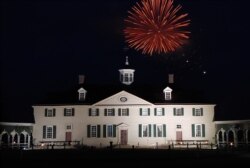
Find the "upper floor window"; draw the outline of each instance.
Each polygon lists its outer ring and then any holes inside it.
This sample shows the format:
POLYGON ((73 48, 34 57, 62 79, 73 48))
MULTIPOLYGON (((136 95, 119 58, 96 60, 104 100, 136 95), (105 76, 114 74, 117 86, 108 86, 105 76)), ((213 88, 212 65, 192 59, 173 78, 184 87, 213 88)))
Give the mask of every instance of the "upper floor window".
POLYGON ((55 108, 51 109, 47 109, 46 107, 45 112, 45 117, 55 117, 56 113, 56 109, 55 108))
POLYGON ((164 108, 155 108, 155 116, 164 116, 165 115, 164 112, 164 108))
POLYGON ((163 91, 164 92, 164 96, 165 100, 172 100, 172 89, 170 87, 166 87, 163 91))
POLYGON ((140 108, 140 116, 150 116, 150 108, 140 108))
POLYGON ((113 108, 109 109, 104 109, 104 116, 115 116, 115 109, 113 108))
POLYGON ((74 108, 64 108, 64 116, 74 116, 74 108))
POLYGON ((119 108, 118 111, 118 115, 121 116, 129 116, 129 109, 127 108, 119 108))
POLYGON ((176 108, 172 109, 174 110, 174 116, 183 116, 184 114, 184 108, 176 108))
POLYGON ((205 124, 192 124, 192 137, 205 137, 205 124))
POLYGON ((193 116, 203 116, 203 108, 194 108, 192 109, 193 111, 193 116))
POLYGON ((78 91, 78 97, 79 101, 84 101, 86 98, 87 91, 83 88, 80 88, 78 91))
POLYGON ((99 109, 97 108, 89 108, 89 116, 99 116, 99 109))

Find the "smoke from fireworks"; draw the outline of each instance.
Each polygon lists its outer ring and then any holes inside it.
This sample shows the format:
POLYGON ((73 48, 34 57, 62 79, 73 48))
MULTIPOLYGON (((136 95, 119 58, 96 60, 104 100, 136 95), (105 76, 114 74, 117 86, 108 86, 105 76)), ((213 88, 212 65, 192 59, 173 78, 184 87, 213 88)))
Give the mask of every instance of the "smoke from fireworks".
POLYGON ((182 7, 179 5, 176 7, 173 6, 173 0, 143 0, 132 7, 132 10, 128 12, 129 14, 125 20, 126 28, 124 29, 125 39, 129 46, 130 47, 142 51, 143 54, 148 54, 152 55, 154 53, 167 53, 175 51, 178 48, 182 46, 189 37, 190 32, 184 29, 190 24, 190 19, 187 19, 188 14, 179 14, 179 12, 182 7))

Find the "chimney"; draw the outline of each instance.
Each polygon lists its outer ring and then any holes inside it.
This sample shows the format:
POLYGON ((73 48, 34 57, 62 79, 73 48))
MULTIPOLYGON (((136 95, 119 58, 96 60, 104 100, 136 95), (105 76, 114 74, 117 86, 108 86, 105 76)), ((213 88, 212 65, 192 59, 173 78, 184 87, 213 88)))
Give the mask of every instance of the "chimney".
POLYGON ((168 76, 168 80, 169 84, 173 84, 174 82, 174 74, 169 74, 168 76))
POLYGON ((79 75, 79 82, 80 86, 82 84, 84 84, 85 76, 83 75, 79 75))

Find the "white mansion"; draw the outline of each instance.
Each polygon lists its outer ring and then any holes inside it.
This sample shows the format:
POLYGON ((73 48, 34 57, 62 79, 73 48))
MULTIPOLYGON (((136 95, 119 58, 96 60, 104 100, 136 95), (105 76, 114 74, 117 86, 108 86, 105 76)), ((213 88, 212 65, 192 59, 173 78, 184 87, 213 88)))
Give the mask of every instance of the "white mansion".
POLYGON ((132 87, 134 80, 134 74, 135 70, 129 67, 128 59, 126 57, 125 68, 119 70, 120 78, 122 89, 110 88, 103 89, 98 92, 93 88, 93 92, 84 86, 84 76, 79 76, 79 82, 81 85, 75 92, 78 100, 74 103, 64 103, 60 104, 56 103, 50 104, 33 105, 33 109, 35 122, 30 124, 22 124, 16 123, 15 127, 11 127, 11 123, 0 123, 2 125, 1 136, 1 144, 6 143, 11 144, 15 143, 19 144, 24 143, 30 147, 31 141, 31 131, 33 136, 32 141, 34 145, 41 145, 61 143, 66 144, 73 142, 77 142, 83 145, 102 147, 108 146, 112 144, 121 146, 160 147, 169 146, 173 144, 190 144, 190 146, 198 144, 234 143, 236 146, 238 141, 249 143, 249 134, 250 120, 225 122, 221 121, 214 121, 215 107, 217 105, 201 102, 189 102, 177 101, 180 95, 176 96, 176 91, 173 86, 174 80, 174 75, 169 75, 168 85, 162 88, 158 88, 158 93, 152 93, 150 89, 142 91, 143 94, 137 94, 137 91, 146 88, 138 88, 136 90, 132 87), (235 124, 241 124, 240 129, 235 127, 235 124), (17 126, 22 126, 22 129, 16 130, 17 126), (238 136, 238 131, 241 131, 242 136, 238 136), (98 97, 99 93, 104 93, 103 96, 98 97), (114 91, 110 95, 109 90, 113 89, 114 91), (148 101, 153 97, 157 97, 152 101, 148 101), (8 130, 3 128, 9 126, 8 130), (140 96, 148 94, 150 96, 140 96))

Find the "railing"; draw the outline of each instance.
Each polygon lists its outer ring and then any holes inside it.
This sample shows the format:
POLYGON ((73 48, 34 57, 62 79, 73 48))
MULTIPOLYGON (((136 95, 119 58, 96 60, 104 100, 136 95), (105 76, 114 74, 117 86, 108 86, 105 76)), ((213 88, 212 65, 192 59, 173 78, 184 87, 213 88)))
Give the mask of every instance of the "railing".
POLYGON ((40 141, 40 144, 36 146, 36 147, 44 149, 48 149, 61 148, 72 147, 78 146, 80 145, 80 141, 40 141))

